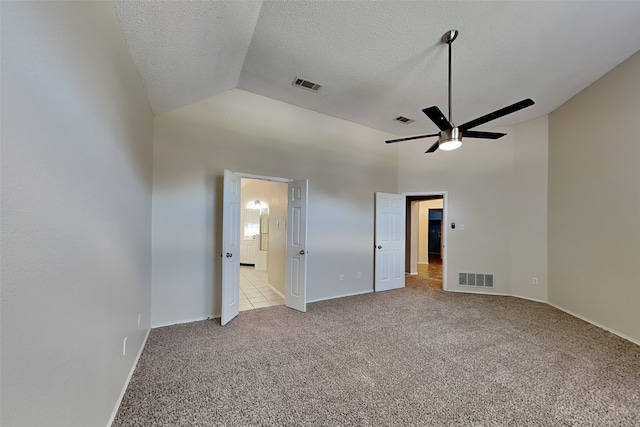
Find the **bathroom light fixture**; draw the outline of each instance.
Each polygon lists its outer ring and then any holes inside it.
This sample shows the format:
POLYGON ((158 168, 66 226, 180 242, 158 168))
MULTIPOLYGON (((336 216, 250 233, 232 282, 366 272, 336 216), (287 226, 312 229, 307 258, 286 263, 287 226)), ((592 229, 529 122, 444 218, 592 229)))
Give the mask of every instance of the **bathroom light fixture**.
POLYGON ((267 204, 262 202, 259 200, 254 200, 256 201, 249 202, 247 205, 247 209, 255 209, 257 210, 266 209, 268 208, 267 204))

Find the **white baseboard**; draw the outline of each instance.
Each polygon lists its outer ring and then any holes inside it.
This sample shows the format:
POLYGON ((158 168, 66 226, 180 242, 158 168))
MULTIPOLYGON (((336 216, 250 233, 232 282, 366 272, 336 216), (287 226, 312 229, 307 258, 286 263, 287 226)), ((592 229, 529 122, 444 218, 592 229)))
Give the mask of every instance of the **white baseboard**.
POLYGON ((214 315, 210 316, 193 318, 189 319, 179 320, 181 321, 175 321, 167 323, 156 324, 152 325, 152 329, 169 326, 187 323, 189 323, 206 320, 212 318, 218 318, 220 317, 219 313, 218 315, 214 315))
POLYGON ((595 326, 609 332, 633 343, 640 346, 640 341, 632 338, 599 323, 591 320, 583 316, 577 314, 566 309, 549 302, 547 304, 574 317, 578 318, 595 326))
POLYGON ((535 302, 543 303, 546 304, 550 304, 546 301, 534 298, 517 295, 504 293, 500 292, 487 292, 466 290, 456 289, 454 290, 447 290, 447 292, 467 293, 471 294, 492 295, 501 296, 512 297, 529 300, 535 302))
POLYGON ((267 284, 271 289, 272 290, 284 299, 286 300, 286 296, 281 292, 270 284, 268 282, 267 284))
POLYGON ((549 305, 572 316, 582 320, 604 330, 609 332, 635 344, 640 346, 640 341, 630 337, 617 331, 583 316, 577 314, 550 302, 533 298, 510 294, 482 292, 461 290, 448 290, 447 292, 467 293, 474 294, 507 296, 524 299, 549 305))
POLYGON ((445 290, 448 292, 457 293, 474 294, 485 295, 506 296, 514 297, 514 295, 497 292, 485 292, 474 290, 451 289, 450 289, 445 290))
POLYGON ((151 327, 146 333, 137 355, 131 368, 129 374, 118 398, 115 406, 107 425, 107 427, 111 426, 116 416, 125 394, 134 372, 137 366, 140 357, 144 349, 151 330, 151 327))
POLYGON ((522 296, 518 295, 510 295, 521 299, 531 300, 530 301, 546 304, 551 305, 548 301, 543 300, 535 298, 522 296))
POLYGON ((374 291, 372 290, 366 290, 364 291, 363 291, 352 293, 336 296, 334 296, 322 298, 312 300, 308 300, 305 302, 310 303, 311 303, 340 298, 359 295, 364 294, 371 293, 374 291))

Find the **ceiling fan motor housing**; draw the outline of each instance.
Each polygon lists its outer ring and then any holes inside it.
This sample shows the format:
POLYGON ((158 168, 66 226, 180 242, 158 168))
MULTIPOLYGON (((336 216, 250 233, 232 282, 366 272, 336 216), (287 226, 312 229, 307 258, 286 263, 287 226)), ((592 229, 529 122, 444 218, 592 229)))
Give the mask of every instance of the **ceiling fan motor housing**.
POLYGON ((449 130, 445 130, 441 131, 440 135, 439 144, 439 148, 446 151, 450 150, 454 150, 462 145, 460 129, 456 127, 449 130))

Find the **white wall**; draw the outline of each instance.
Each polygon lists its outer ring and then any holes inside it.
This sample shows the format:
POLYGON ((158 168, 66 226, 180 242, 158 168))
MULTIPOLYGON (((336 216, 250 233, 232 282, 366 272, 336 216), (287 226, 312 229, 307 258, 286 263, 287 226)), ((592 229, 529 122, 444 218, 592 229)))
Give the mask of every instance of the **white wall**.
MULTIPOLYGON (((513 208, 523 197, 530 197, 532 201, 545 200, 547 192, 546 179, 536 179, 529 185, 525 180, 536 171, 546 171, 546 150, 548 137, 545 118, 509 128, 497 129, 509 134, 498 140, 465 139, 462 148, 451 152, 438 151, 433 154, 423 154, 432 141, 404 143, 401 147, 398 158, 399 192, 448 192, 447 233, 447 290, 469 290, 457 285, 458 273, 465 272, 494 274, 494 289, 483 289, 488 292, 509 294, 526 292, 522 289, 533 285, 513 285, 515 278, 528 277, 534 270, 543 281, 546 276, 546 223, 538 218, 545 215, 543 206, 538 206, 533 210, 513 208), (513 224, 527 228, 525 239, 530 233, 536 235, 536 249, 540 240, 543 250, 528 250, 521 256, 512 250, 523 238, 512 233, 513 224), (520 164, 527 164, 534 172, 517 170, 520 164), (532 151, 537 157, 524 159, 532 151), (456 229, 450 229, 450 222, 456 222, 456 229), (523 141, 515 141, 522 133, 523 141)), ((537 295, 536 290, 527 290, 526 296, 537 295)))
POLYGON ((106 426, 149 327, 151 268, 151 194, 152 114, 139 77, 128 50, 111 3, 2 2, 2 87, 1 232, 2 266, 1 337, 2 403, 0 424, 4 426, 106 426), (128 337, 127 356, 122 355, 123 338, 128 337), (138 312, 142 317, 142 326, 138 328, 138 312))
POLYGON ((549 115, 549 301, 562 308, 640 342, 640 172, 640 53, 637 53, 549 115))
POLYGON ((239 90, 233 90, 155 118, 153 205, 153 259, 152 324, 157 326, 218 315, 220 308, 221 198, 223 170, 294 179, 309 178, 308 267, 307 301, 371 291, 373 287, 373 252, 374 191, 393 192, 397 190, 396 156, 397 148, 384 144, 387 134, 331 117, 239 90), (357 279, 357 272, 362 272, 362 279, 357 279), (345 280, 339 281, 340 274, 344 274, 345 280))

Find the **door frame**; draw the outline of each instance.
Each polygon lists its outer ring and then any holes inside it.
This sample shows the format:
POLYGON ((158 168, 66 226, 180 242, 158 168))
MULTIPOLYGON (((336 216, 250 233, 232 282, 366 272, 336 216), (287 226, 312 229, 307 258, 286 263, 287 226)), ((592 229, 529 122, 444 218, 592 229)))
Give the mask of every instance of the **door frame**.
MULTIPOLYGON (((443 199, 442 233, 442 284, 444 292, 448 290, 448 277, 447 273, 448 255, 447 257, 448 249, 448 235, 449 225, 448 191, 431 191, 429 192, 408 192, 400 193, 406 196, 423 196, 427 197, 434 196, 441 196, 443 199)), ((405 222, 405 234, 408 225, 405 222)), ((410 253, 406 253, 404 257, 410 256, 410 253)), ((412 217, 410 221, 414 221, 412 217)))

